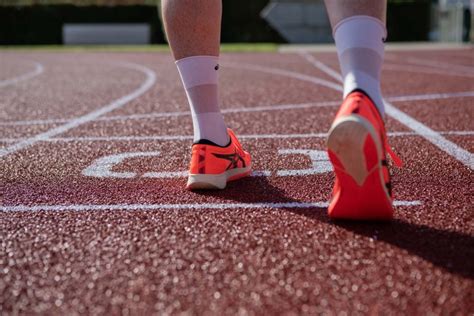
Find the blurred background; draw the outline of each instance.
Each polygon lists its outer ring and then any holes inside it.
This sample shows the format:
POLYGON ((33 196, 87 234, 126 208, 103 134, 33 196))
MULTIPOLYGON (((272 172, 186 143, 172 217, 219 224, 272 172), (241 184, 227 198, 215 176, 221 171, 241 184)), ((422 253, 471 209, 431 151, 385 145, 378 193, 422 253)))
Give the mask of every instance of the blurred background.
MULTIPOLYGON (((0 45, 78 45, 93 44, 97 45, 110 44, 166 44, 159 16, 158 0, 0 0, 0 45)), ((261 42, 278 43, 332 43, 331 31, 323 0, 223 0, 222 42, 227 43, 261 42)), ((387 25, 389 32, 389 41, 396 42, 424 41, 445 42, 472 42, 474 37, 472 24, 474 0, 388 0, 388 10, 387 25)))

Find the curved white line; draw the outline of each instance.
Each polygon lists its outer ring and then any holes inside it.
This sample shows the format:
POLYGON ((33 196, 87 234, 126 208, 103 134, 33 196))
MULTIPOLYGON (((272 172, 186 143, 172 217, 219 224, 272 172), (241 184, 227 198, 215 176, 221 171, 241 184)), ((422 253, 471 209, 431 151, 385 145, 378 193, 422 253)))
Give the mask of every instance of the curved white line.
POLYGON ((225 63, 226 67, 237 69, 243 69, 256 71, 288 77, 311 83, 329 88, 333 90, 339 91, 343 92, 343 88, 339 84, 316 77, 308 75, 303 74, 298 72, 291 71, 278 68, 264 66, 244 63, 233 63, 225 63))
POLYGON ((428 69, 444 71, 457 72, 462 72, 466 74, 474 74, 474 67, 463 65, 447 63, 446 62, 423 59, 418 58, 414 57, 401 57, 397 55, 391 55, 387 54, 389 55, 385 55, 385 60, 389 60, 393 62, 401 62, 407 66, 413 66, 424 67, 428 69))
POLYGON ((383 70, 388 71, 403 72, 418 73, 431 74, 435 74, 444 76, 465 77, 470 78, 474 77, 474 73, 469 73, 453 72, 442 69, 430 68, 421 66, 413 65, 390 63, 384 63, 383 70))
POLYGON ((462 71, 472 74, 474 74, 474 67, 463 65, 448 63, 441 61, 430 60, 417 58, 415 57, 411 57, 403 60, 406 62, 408 62, 416 65, 420 65, 429 66, 434 68, 451 70, 462 71))
POLYGON ((47 140, 53 137, 68 131, 69 130, 91 121, 103 115, 119 108, 142 95, 153 86, 156 81, 156 74, 150 69, 140 65, 129 63, 120 63, 119 65, 123 67, 139 71, 146 75, 146 80, 142 83, 140 87, 131 93, 124 96, 96 110, 72 120, 67 123, 19 142, 3 149, 0 149, 0 158, 30 146, 38 142, 47 140))
POLYGON ((341 75, 340 73, 336 71, 331 68, 313 57, 310 53, 306 52, 301 52, 300 55, 310 63, 321 70, 328 75, 334 79, 339 82, 342 82, 341 75))
POLYGON ((44 72, 44 67, 41 63, 37 62, 34 62, 35 68, 33 71, 24 74, 13 78, 0 81, 0 88, 2 88, 11 85, 16 84, 23 81, 28 80, 39 75, 44 72))

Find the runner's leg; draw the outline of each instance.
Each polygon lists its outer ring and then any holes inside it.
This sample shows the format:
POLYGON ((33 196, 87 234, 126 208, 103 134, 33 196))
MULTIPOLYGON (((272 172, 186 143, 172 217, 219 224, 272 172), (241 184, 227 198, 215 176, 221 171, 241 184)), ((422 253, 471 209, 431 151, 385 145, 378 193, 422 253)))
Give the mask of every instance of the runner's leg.
POLYGON ((219 108, 218 85, 218 65, 220 41, 222 6, 221 0, 162 0, 162 13, 166 34, 187 95, 192 114, 195 142, 206 140, 221 146, 229 144, 229 138, 224 120, 219 108))
POLYGON ((384 54, 384 41, 386 37, 386 30, 385 26, 386 14, 386 1, 382 0, 326 0, 326 6, 329 14, 337 49, 342 74, 344 82, 344 98, 353 91, 357 89, 362 90, 371 98, 376 105, 378 109, 383 115, 384 111, 384 107, 380 85, 380 78, 384 54))

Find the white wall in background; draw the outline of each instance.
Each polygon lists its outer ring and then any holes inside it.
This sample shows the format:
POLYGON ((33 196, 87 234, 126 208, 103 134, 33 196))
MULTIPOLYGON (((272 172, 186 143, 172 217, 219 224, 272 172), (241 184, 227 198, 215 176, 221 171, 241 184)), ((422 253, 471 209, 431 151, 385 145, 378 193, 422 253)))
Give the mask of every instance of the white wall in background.
POLYGON ((98 45, 121 44, 149 44, 151 32, 150 25, 146 24, 64 24, 62 29, 63 37, 63 44, 68 45, 97 44, 98 45))

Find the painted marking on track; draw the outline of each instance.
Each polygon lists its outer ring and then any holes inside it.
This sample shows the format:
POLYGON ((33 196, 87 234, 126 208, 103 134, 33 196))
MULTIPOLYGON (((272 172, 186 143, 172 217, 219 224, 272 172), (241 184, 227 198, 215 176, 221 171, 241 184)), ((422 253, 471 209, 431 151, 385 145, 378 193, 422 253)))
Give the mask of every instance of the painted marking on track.
POLYGON ((453 72, 441 69, 436 69, 425 67, 414 65, 408 65, 404 64, 402 65, 394 63, 384 63, 383 68, 384 71, 390 71, 407 72, 414 73, 435 74, 445 76, 449 76, 462 77, 466 78, 467 77, 471 78, 474 77, 474 74, 469 73, 453 72))
MULTIPOLYGON (((96 159, 89 167, 85 168, 82 172, 83 175, 88 177, 105 178, 134 178, 139 175, 135 172, 118 172, 111 170, 116 166, 128 159, 143 157, 156 157, 162 154, 158 151, 154 151, 152 152, 129 152, 109 155, 96 159)), ((184 177, 188 175, 187 171, 179 171, 177 172, 147 172, 142 175, 142 177, 149 178, 167 178, 184 177)))
POLYGON ((474 169, 474 155, 468 151, 460 147, 447 139, 437 132, 413 118, 387 102, 385 102, 385 109, 386 113, 417 133, 430 142, 445 152, 459 161, 472 170, 474 169))
MULTIPOLYGON (((153 210, 177 210, 182 209, 189 210, 204 210, 217 209, 221 210, 232 209, 283 209, 314 208, 327 208, 330 203, 323 201, 318 202, 285 202, 281 203, 271 202, 247 203, 222 203, 168 204, 107 204, 103 205, 91 204, 57 205, 0 205, 0 212, 27 212, 50 211, 95 211, 118 210, 130 211, 153 210)), ((394 202, 394 206, 407 207, 419 206, 423 205, 422 201, 417 200, 411 201, 399 200, 394 202)))
MULTIPOLYGON (((341 101, 339 100, 335 100, 333 101, 310 102, 295 104, 287 104, 264 106, 247 107, 243 107, 223 109, 220 111, 224 114, 241 113, 253 112, 274 111, 288 110, 313 108, 320 107, 328 107, 340 105, 341 101)), ((103 121, 116 120, 141 119, 155 118, 166 117, 171 117, 188 116, 192 113, 189 111, 183 111, 181 112, 167 112, 143 114, 124 116, 113 116, 100 118, 96 121, 105 120, 103 121)))
POLYGON ((172 178, 187 177, 188 175, 188 171, 178 171, 176 172, 148 172, 143 175, 143 177, 148 178, 172 178))
POLYGON ((325 64, 321 62, 312 56, 310 53, 306 52, 302 52, 298 54, 305 59, 311 64, 321 70, 326 74, 328 75, 337 81, 341 81, 341 77, 340 73, 334 70, 325 64))
POLYGON ((233 63, 226 63, 225 66, 231 68, 242 70, 242 69, 261 72, 266 73, 288 77, 312 83, 318 85, 326 87, 338 91, 344 91, 340 85, 333 82, 316 77, 308 75, 303 74, 298 72, 277 68, 245 63, 233 63))
MULTIPOLYGON (((460 147, 447 139, 440 134, 397 108, 386 100, 385 101, 385 110, 387 114, 418 134, 440 149, 456 159, 463 164, 472 170, 474 169, 474 155, 468 151, 460 147)), ((325 72, 325 68, 320 68, 319 64, 310 62, 315 67, 325 72)), ((342 81, 341 76, 338 80, 342 81)))
POLYGON ((281 155, 306 155, 310 157, 312 163, 312 167, 308 169, 286 170, 281 170, 277 171, 277 176, 302 176, 320 174, 331 172, 333 169, 326 151, 315 150, 307 149, 285 149, 277 151, 281 155))
MULTIPOLYGON (((384 99, 390 102, 401 102, 414 101, 433 100, 442 99, 455 98, 474 97, 474 91, 464 91, 466 92, 445 93, 423 94, 418 95, 396 96, 388 97, 384 99)), ((469 103, 466 105, 474 105, 474 103, 469 103)))
POLYGON ((81 125, 94 120, 103 115, 119 108, 142 95, 152 87, 156 80, 156 74, 150 69, 140 65, 128 63, 121 63, 120 66, 142 72, 146 75, 146 79, 138 89, 98 109, 87 114, 74 119, 65 124, 21 141, 5 148, 0 149, 0 158, 30 146, 38 142, 50 139, 50 138, 68 131, 81 125))
POLYGON ((89 177, 106 178, 133 178, 137 176, 137 173, 133 172, 118 172, 112 171, 113 167, 121 163, 126 159, 134 158, 139 157, 144 157, 159 156, 160 152, 157 151, 153 152, 131 152, 109 155, 100 158, 94 161, 90 166, 83 170, 82 174, 89 177))
POLYGON ((37 62, 33 62, 35 67, 35 69, 29 72, 13 78, 0 81, 0 88, 1 88, 19 83, 28 80, 37 76, 43 73, 44 71, 44 67, 41 63, 37 62))
MULTIPOLYGON (((291 104, 274 105, 250 107, 241 107, 224 109, 220 112, 224 114, 252 112, 291 110, 307 109, 312 108, 338 106, 341 104, 341 100, 333 101, 326 101, 291 104)), ((405 102, 429 100, 456 98, 474 97, 474 91, 464 91, 466 92, 444 93, 423 94, 413 95, 395 96, 387 97, 386 100, 393 102, 405 102)), ((173 117, 185 116, 189 116, 191 112, 189 111, 179 111, 175 112, 154 112, 143 114, 138 114, 100 117, 94 121, 113 121, 149 119, 173 117)), ((30 120, 16 121, 0 122, 0 126, 36 125, 57 124, 71 121, 71 119, 47 119, 45 120, 30 120)), ((474 105, 474 103, 469 103, 466 105, 474 105)))
POLYGON ((43 120, 26 120, 12 121, 0 122, 0 126, 20 126, 24 125, 28 126, 33 125, 41 125, 54 124, 58 124, 68 122, 72 120, 73 119, 45 119, 43 120))
MULTIPOLYGON (((144 157, 157 157, 162 154, 158 151, 151 152, 130 152, 108 155, 97 159, 89 166, 82 171, 82 175, 89 177, 104 178, 121 178, 126 179, 135 178, 139 175, 135 172, 119 172, 111 170, 128 159, 144 157)), ((329 161, 328 155, 325 151, 306 149, 283 149, 278 151, 279 155, 307 155, 311 160, 312 164, 311 168, 306 169, 286 170, 278 170, 276 175, 280 177, 293 176, 300 176, 320 174, 332 171, 332 166, 329 161)), ((148 172, 143 174, 142 177, 147 178, 171 178, 188 177, 188 171, 172 171, 170 172, 148 172)), ((253 171, 252 176, 256 177, 271 176, 272 172, 267 170, 253 171)))
MULTIPOLYGON (((245 107, 230 108, 221 110, 222 114, 240 113, 251 112, 272 111, 304 109, 319 107, 328 107, 340 105, 340 100, 334 101, 310 102, 295 104, 286 104, 265 106, 245 107)), ((143 114, 137 114, 117 116, 110 116, 97 118, 95 121, 99 121, 130 120, 164 118, 173 117, 188 116, 192 113, 189 111, 177 111, 175 112, 155 112, 143 114)), ((47 119, 45 120, 26 120, 22 121, 0 122, 0 126, 32 125, 41 125, 70 122, 70 119, 47 119)))
MULTIPOLYGON (((188 141, 193 139, 192 135, 152 135, 148 136, 102 136, 57 138, 51 138, 43 142, 91 142, 100 141, 104 142, 125 141, 188 141)), ((308 133, 306 134, 269 134, 239 135, 239 139, 287 139, 310 138, 323 138, 327 137, 327 133, 308 133)), ((443 131, 441 132, 437 132, 443 135, 454 136, 474 136, 474 131, 443 131)), ((424 135, 414 132, 389 132, 388 137, 399 137, 422 136, 424 135)), ((0 142, 8 143, 21 141, 23 139, 11 138, 0 139, 0 142)))
MULTIPOLYGON (((463 65, 448 63, 441 61, 430 60, 426 59, 422 59, 414 57, 403 57, 403 64, 410 64, 426 66, 437 69, 464 72, 471 73, 469 74, 474 74, 474 67, 463 65)), ((389 56, 388 59, 393 60, 400 61, 400 57, 394 56, 389 56)))
POLYGON ((270 172, 272 171, 252 171, 251 176, 254 177, 270 177, 272 173, 270 172))

